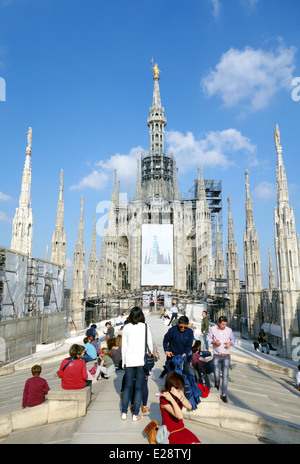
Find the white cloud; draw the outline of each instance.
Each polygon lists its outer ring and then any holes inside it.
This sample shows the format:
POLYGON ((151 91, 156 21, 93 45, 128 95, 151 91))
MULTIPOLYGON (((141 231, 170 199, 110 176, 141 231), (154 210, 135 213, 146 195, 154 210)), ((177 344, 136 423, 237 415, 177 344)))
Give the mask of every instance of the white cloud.
POLYGON ((263 181, 265 182, 262 182, 255 188, 253 192, 253 196, 260 200, 267 201, 271 199, 273 200, 276 199, 277 192, 276 191, 276 186, 268 181, 263 181))
POLYGON ((80 190, 86 188, 91 188, 99 190, 103 190, 107 185, 108 181, 111 181, 111 175, 116 168, 117 170, 117 176, 121 183, 122 187, 129 187, 136 178, 137 174, 137 159, 139 159, 141 153, 144 149, 141 147, 134 147, 128 155, 118 153, 112 156, 107 160, 101 160, 95 163, 94 166, 93 171, 76 184, 70 187, 71 190, 80 190))
POLYGON ((177 131, 172 131, 166 132, 166 139, 170 150, 174 155, 177 167, 182 171, 192 170, 201 165, 212 166, 217 166, 225 169, 235 163, 228 157, 234 152, 242 150, 247 154, 251 153, 255 159, 256 146, 251 143, 250 139, 244 136, 237 129, 228 129, 221 131, 212 131, 205 134, 204 138, 197 140, 191 132, 187 132, 185 135, 177 131))
POLYGON ((113 171, 117 168, 117 175, 122 185, 128 185, 136 178, 137 174, 137 160, 140 159, 141 152, 145 150, 140 146, 131 149, 128 155, 118 153, 112 156, 109 160, 105 161, 100 161, 94 164, 106 172, 113 171))
POLYGON ((81 190, 87 187, 92 188, 97 190, 101 190, 105 188, 108 179, 108 175, 105 173, 94 169, 92 172, 85 177, 77 184, 70 187, 70 190, 81 190))
POLYGON ((242 0, 242 3, 246 8, 253 9, 255 8, 257 3, 258 3, 258 0, 242 0))
POLYGON ((9 196, 1 192, 0 193, 0 201, 9 201, 13 199, 9 196))
POLYGON ((6 224, 11 224, 13 222, 12 218, 9 218, 5 212, 0 211, 0 222, 2 222, 6 224))
POLYGON ((219 16, 221 7, 221 3, 220 0, 211 0, 213 7, 213 15, 216 20, 219 16))
POLYGON ((255 50, 251 47, 247 46, 244 50, 240 50, 232 48, 222 55, 219 63, 216 65, 215 70, 210 72, 202 81, 202 87, 207 96, 211 97, 215 95, 220 95, 226 107, 232 107, 241 104, 254 111, 262 108, 268 105, 272 98, 282 88, 290 89, 293 71, 295 68, 295 56, 297 49, 292 46, 289 49, 280 44, 275 51, 265 51, 261 49, 255 50))
MULTIPOLYGON (((167 131, 165 135, 166 144, 169 151, 172 152, 176 160, 176 164, 181 172, 191 171, 197 168, 201 165, 214 166, 225 169, 235 162, 229 157, 235 153, 241 151, 247 156, 251 156, 251 160, 247 159, 247 165, 257 164, 255 153, 256 151, 256 146, 252 144, 251 140, 241 134, 238 130, 232 128, 221 131, 213 131, 206 133, 202 139, 197 140, 191 131, 184 134, 178 131, 167 131)), ((121 190, 135 187, 137 172, 137 161, 144 150, 141 146, 132 148, 127 155, 118 153, 105 160, 100 160, 94 164, 92 172, 86 176, 75 185, 70 186, 71 190, 77 190, 86 188, 90 188, 100 190, 104 189, 111 180, 114 170, 117 169, 117 177, 120 182, 121 190)))

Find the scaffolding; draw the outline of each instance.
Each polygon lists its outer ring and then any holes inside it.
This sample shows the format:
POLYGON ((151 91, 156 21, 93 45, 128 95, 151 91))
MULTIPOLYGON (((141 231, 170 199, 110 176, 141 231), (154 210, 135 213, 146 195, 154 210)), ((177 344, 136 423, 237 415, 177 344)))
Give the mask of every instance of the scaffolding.
POLYGON ((164 179, 165 181, 169 181, 171 186, 173 186, 174 157, 171 152, 155 152, 148 150, 146 150, 141 153, 141 182, 142 186, 146 182, 152 179, 164 179))
POLYGON ((27 255, 4 248, 0 248, 0 320, 7 320, 16 317, 24 317, 47 313, 51 313, 63 310, 64 304, 64 268, 60 265, 39 259, 32 258, 27 255))
MULTIPOLYGON (((208 203, 211 214, 212 232, 212 240, 213 254, 216 250, 217 215, 218 215, 218 219, 221 242, 222 249, 223 247, 223 223, 222 200, 222 180, 204 180, 205 185, 206 199, 208 203)), ((187 199, 191 200, 193 205, 193 209, 196 209, 196 202, 198 198, 198 179, 195 179, 193 187, 189 190, 189 194, 187 199)))

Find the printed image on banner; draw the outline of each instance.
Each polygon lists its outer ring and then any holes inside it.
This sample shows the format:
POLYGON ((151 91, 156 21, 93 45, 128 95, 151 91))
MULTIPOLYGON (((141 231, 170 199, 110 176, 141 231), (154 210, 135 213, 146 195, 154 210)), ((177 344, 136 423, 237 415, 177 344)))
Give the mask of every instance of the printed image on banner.
POLYGON ((165 286, 173 286, 173 225, 169 224, 142 224, 142 273, 141 286, 152 286, 156 285, 165 286))

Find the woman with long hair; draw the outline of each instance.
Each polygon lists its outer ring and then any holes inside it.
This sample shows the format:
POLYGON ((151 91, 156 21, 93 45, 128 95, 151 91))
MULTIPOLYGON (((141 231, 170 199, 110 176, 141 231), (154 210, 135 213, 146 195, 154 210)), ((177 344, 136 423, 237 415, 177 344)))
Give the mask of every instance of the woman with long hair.
MULTIPOLYGON (((125 368, 125 384, 122 396, 121 407, 121 417, 124 421, 127 417, 127 412, 129 404, 131 400, 131 393, 134 383, 135 389, 133 407, 133 415, 132 419, 134 422, 143 419, 139 414, 139 412, 142 400, 142 396, 145 376, 144 365, 145 343, 145 330, 146 330, 144 313, 140 307, 134 307, 131 311, 129 317, 129 322, 124 327, 122 334, 122 367, 125 368)), ((147 324, 147 340, 150 353, 153 351, 153 345, 151 333, 147 324)))
POLYGON ((167 378, 160 397, 160 407, 162 418, 162 425, 165 425, 169 432, 169 444, 199 444, 201 443, 197 437, 189 430, 184 427, 182 408, 192 409, 192 406, 183 393, 184 384, 184 379, 179 373, 172 371, 167 378))

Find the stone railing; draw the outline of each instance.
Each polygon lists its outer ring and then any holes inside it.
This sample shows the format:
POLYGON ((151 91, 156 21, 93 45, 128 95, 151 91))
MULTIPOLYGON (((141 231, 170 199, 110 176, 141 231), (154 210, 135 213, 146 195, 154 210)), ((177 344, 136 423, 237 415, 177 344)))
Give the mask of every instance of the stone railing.
POLYGON ((48 393, 48 400, 42 404, 34 407, 28 408, 0 416, 0 438, 5 438, 15 431, 44 425, 56 422, 79 418, 85 416, 91 400, 91 387, 87 387, 79 390, 63 390, 63 389, 55 391, 50 390, 48 393))

